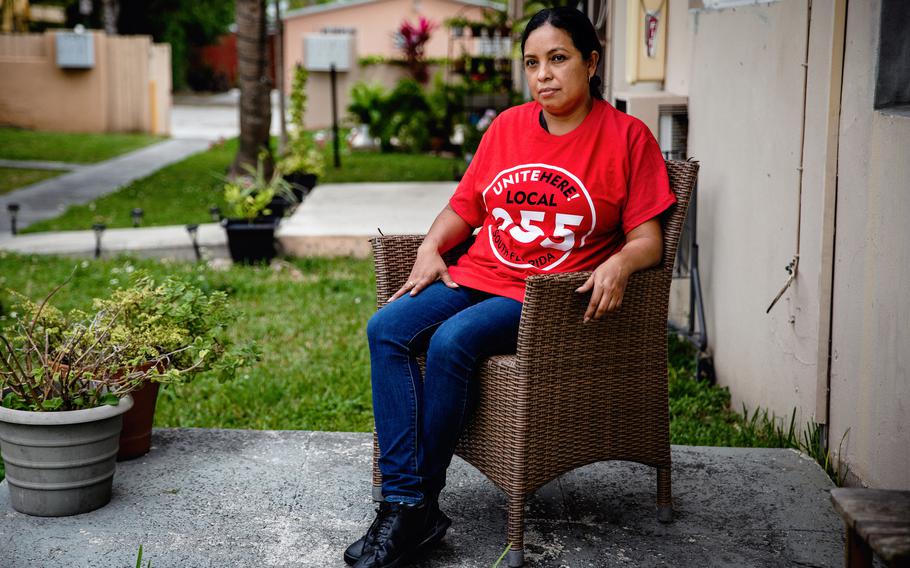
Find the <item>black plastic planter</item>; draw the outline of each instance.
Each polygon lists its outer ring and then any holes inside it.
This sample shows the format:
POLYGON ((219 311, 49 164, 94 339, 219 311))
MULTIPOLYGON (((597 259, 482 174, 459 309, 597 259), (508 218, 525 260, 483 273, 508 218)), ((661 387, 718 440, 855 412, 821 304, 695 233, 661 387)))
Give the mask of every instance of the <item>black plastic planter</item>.
POLYGON ((274 235, 277 224, 277 219, 264 218, 251 222, 241 219, 227 219, 222 222, 227 234, 228 246, 232 260, 237 263, 250 264, 269 263, 276 255, 274 235))
POLYGON ((275 196, 268 204, 267 209, 271 212, 267 215, 265 215, 261 218, 269 220, 269 222, 273 220, 277 223, 277 220, 283 218, 292 204, 288 199, 282 196, 275 196))
POLYGON ((317 177, 315 174, 299 172, 284 175, 285 180, 292 185, 292 190, 298 201, 302 201, 317 184, 317 177))

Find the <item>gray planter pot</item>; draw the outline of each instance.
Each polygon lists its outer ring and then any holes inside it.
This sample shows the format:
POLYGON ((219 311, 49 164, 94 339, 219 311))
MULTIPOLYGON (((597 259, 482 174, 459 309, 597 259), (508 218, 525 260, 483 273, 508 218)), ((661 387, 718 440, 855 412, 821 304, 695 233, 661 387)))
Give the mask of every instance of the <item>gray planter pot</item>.
POLYGON ((15 410, 0 407, 0 452, 5 463, 7 483, 13 508, 23 513, 39 516, 65 516, 88 512, 103 506, 110 501, 123 414, 133 406, 132 396, 126 395, 116 407, 107 405, 90 409, 56 412, 34 412, 15 410))

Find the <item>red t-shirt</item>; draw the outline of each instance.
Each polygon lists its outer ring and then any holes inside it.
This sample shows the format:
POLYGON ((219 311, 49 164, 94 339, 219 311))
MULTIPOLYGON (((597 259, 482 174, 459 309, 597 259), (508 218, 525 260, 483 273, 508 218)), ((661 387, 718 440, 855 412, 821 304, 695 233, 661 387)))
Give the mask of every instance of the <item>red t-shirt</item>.
POLYGON ((579 126, 563 136, 550 135, 539 124, 540 105, 533 101, 507 110, 495 119, 483 137, 475 157, 449 202, 453 210, 473 227, 481 227, 475 242, 449 271, 453 280, 460 285, 524 301, 526 276, 534 274, 592 270, 623 246, 626 233, 675 204, 660 148, 647 127, 639 120, 617 110, 602 100, 595 100, 592 110, 579 126))

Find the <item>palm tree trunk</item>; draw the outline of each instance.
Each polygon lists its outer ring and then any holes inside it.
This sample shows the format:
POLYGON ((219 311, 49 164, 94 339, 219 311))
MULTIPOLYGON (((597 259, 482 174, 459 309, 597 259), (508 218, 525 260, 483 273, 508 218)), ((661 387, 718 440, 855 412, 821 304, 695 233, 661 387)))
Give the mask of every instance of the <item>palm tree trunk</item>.
POLYGON ((272 165, 269 134, 271 121, 271 109, 270 94, 272 85, 268 75, 268 60, 265 0, 236 0, 238 79, 240 90, 240 137, 238 151, 231 169, 232 174, 245 173, 242 166, 247 165, 255 167, 259 153, 265 151, 267 155, 265 166, 267 175, 271 175, 272 165))

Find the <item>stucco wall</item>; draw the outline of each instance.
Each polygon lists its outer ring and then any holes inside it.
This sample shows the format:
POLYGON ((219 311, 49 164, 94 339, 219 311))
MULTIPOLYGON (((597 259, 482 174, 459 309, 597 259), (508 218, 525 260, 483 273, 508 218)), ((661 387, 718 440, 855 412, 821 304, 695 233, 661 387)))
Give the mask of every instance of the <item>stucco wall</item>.
POLYGON ((689 91, 689 154, 700 161, 698 236, 707 322, 719 382, 731 388, 734 408, 760 406, 788 419, 795 407, 798 426, 814 419, 817 379, 818 282, 798 278, 769 315, 764 311, 789 277, 784 268, 796 252, 800 186, 801 127, 803 116, 804 60, 806 50, 808 9, 803 0, 699 13, 692 28, 692 70, 689 91))
POLYGON ((844 444, 844 460, 861 480, 875 487, 910 489, 910 292, 910 159, 910 116, 895 116, 873 110, 878 24, 879 2, 849 2, 839 149, 833 311, 830 424, 832 445, 835 450, 849 428, 844 444))
MULTIPOLYGON (((98 31, 93 33, 95 66, 85 70, 59 69, 56 64, 54 32, 41 35, 0 35, 0 75, 3 79, 3 87, 0 91, 0 124, 45 130, 80 132, 152 132, 150 82, 168 86, 165 93, 156 93, 159 115, 167 117, 170 105, 170 60, 152 56, 153 47, 149 37, 109 37, 98 31)), ((169 122, 161 122, 154 133, 167 134, 169 122)))
POLYGON ((64 70, 56 67, 54 56, 55 50, 53 33, 40 36, 24 36, 8 35, 0 36, 0 41, 4 42, 3 54, 0 58, 0 76, 4 77, 4 85, 0 92, 0 123, 27 128, 64 131, 102 132, 106 130, 107 118, 104 103, 106 95, 104 69, 108 56, 99 33, 94 35, 95 70, 64 70), (29 48, 26 56, 16 44, 35 44, 37 48, 29 48))
POLYGON ((668 44, 664 90, 680 95, 688 95, 691 66, 691 29, 695 16, 690 14, 688 10, 688 0, 668 0, 668 25, 667 46, 668 44))
MULTIPOLYGON (((356 30, 354 37, 354 65, 352 70, 338 75, 339 112, 342 117, 346 114, 350 89, 358 81, 377 82, 391 88, 406 73, 403 68, 386 65, 372 65, 360 68, 356 64, 357 58, 370 55, 398 58, 402 56, 394 46, 393 35, 404 18, 415 24, 421 15, 439 25, 425 48, 426 56, 432 58, 446 57, 448 49, 448 30, 442 24, 445 19, 458 15, 477 20, 482 20, 482 9, 446 0, 382 0, 382 1, 289 18, 285 22, 285 62, 286 84, 290 89, 294 64, 304 61, 304 34, 318 33, 325 28, 352 28, 356 30)), ((308 106, 304 120, 306 128, 325 128, 331 125, 330 84, 328 72, 310 72, 307 91, 309 96, 308 106)))
POLYGON ((798 427, 812 421, 829 424, 829 449, 851 472, 849 482, 904 489, 910 488, 910 383, 907 378, 910 367, 910 296, 906 291, 910 276, 910 160, 910 115, 897 116, 873 110, 880 2, 814 2, 810 14, 808 1, 793 1, 693 13, 691 24, 692 71, 689 92, 689 154, 701 161, 698 233, 708 324, 719 382, 730 387, 734 406, 764 407, 785 418, 796 407, 798 427), (799 275, 769 314, 763 313, 788 276, 782 269, 799 250, 799 275), (830 390, 828 394, 830 340, 830 390))

